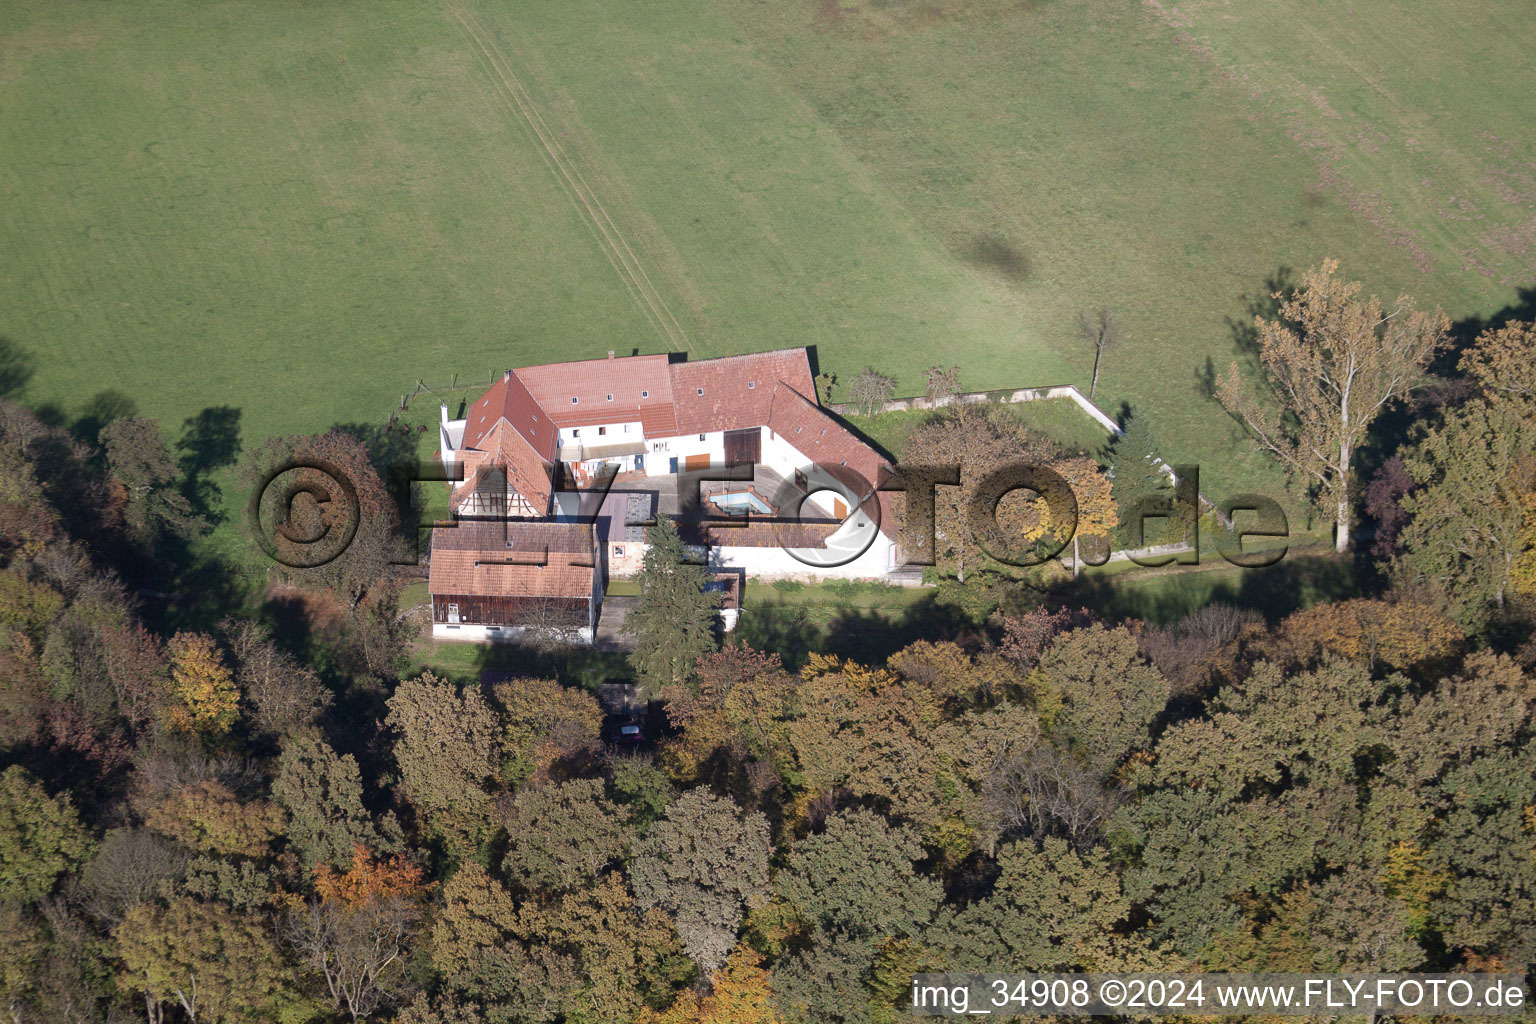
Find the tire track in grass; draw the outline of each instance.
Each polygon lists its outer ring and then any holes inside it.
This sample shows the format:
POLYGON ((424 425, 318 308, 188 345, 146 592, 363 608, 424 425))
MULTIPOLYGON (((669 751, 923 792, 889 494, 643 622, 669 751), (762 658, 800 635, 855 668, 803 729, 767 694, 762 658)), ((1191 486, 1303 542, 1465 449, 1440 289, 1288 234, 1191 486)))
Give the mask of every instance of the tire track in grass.
POLYGON ((490 72, 497 89, 507 100, 528 132, 538 141, 546 161, 601 244, 603 251, 631 295, 671 348, 695 354, 690 339, 608 212, 540 113, 527 90, 513 70, 509 60, 488 41, 486 31, 462 8, 455 6, 449 9, 462 27, 490 72))

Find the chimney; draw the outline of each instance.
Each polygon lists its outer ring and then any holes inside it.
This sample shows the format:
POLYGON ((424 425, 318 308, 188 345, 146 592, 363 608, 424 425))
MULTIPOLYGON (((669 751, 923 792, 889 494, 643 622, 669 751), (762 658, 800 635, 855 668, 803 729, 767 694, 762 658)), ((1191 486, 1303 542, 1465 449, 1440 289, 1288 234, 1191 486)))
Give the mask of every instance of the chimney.
POLYGON ((512 374, 511 368, 504 371, 504 382, 509 382, 511 378, 512 374))
POLYGON ((607 354, 607 358, 611 360, 615 358, 615 350, 608 350, 607 354))

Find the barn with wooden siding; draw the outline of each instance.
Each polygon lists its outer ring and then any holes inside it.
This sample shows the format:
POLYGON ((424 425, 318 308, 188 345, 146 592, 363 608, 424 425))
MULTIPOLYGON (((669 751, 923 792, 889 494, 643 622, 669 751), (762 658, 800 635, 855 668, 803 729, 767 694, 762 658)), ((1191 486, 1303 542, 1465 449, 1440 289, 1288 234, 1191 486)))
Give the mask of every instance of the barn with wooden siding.
POLYGON ((600 558, 592 524, 507 520, 466 520, 434 530, 429 581, 432 604, 434 637, 446 639, 482 640, 516 639, 531 631, 546 631, 590 642, 600 609, 602 593, 600 558))

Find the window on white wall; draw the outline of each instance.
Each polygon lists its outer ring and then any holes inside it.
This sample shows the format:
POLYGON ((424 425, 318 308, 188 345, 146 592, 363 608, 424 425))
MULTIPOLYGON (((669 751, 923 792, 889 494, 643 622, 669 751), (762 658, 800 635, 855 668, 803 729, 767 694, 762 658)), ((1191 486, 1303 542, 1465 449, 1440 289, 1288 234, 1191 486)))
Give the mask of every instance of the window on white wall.
POLYGON ((698 440, 702 442, 706 440, 706 434, 701 432, 698 436, 698 440))

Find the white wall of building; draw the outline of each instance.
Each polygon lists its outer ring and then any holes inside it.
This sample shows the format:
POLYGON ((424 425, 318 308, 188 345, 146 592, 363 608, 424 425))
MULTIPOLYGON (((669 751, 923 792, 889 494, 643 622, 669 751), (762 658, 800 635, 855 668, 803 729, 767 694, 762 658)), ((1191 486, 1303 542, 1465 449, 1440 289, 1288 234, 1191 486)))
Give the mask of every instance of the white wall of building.
POLYGON ((672 472, 669 460, 677 458, 677 471, 684 471, 687 457, 708 454, 713 468, 718 468, 724 465, 725 458, 723 430, 703 433, 648 439, 647 443, 648 449, 645 461, 646 474, 652 476, 667 475, 672 472))
MULTIPOLYGON (((433 628, 433 639, 456 640, 479 643, 517 640, 525 631, 525 627, 515 626, 485 626, 487 625, 434 623, 433 628)), ((572 638, 584 644, 592 644, 593 632, 588 626, 570 631, 572 638)))
POLYGON ((800 558, 779 547, 720 546, 711 549, 710 564, 729 569, 742 568, 750 575, 771 579, 780 578, 811 580, 832 578, 865 579, 881 577, 895 568, 895 542, 887 536, 861 511, 852 516, 839 531, 830 537, 825 548, 799 551, 800 558), (826 564, 855 555, 851 560, 838 565, 826 564))

